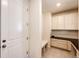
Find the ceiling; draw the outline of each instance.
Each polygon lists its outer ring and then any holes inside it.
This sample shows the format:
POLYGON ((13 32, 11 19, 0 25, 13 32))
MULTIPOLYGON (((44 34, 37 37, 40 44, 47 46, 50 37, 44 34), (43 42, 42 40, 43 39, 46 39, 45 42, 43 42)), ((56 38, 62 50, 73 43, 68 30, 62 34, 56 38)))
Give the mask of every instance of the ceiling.
POLYGON ((44 1, 42 3, 43 7, 42 5, 43 11, 44 12, 50 12, 55 13, 67 10, 78 8, 78 0, 41 0, 44 1), (59 7, 56 6, 57 3, 61 3, 61 6, 59 7))

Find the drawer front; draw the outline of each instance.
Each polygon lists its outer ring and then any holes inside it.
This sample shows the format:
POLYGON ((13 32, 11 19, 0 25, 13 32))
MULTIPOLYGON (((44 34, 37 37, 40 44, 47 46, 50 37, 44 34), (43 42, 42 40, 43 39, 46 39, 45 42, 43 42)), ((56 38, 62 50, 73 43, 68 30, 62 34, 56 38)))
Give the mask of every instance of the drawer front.
POLYGON ((51 41, 51 46, 60 47, 58 48, 68 49, 68 41, 65 40, 53 39, 51 41))
POLYGON ((71 50, 72 48, 71 43, 72 42, 68 41, 68 50, 72 51, 71 50))

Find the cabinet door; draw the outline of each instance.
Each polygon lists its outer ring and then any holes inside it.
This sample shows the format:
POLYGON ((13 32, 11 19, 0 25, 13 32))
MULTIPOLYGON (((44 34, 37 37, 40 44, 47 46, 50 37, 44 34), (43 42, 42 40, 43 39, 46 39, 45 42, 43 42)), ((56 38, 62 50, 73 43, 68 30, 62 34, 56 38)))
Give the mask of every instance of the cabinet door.
POLYGON ((64 29, 64 15, 55 15, 54 17, 53 15, 52 24, 52 29, 64 29))
POLYGON ((78 13, 73 12, 75 13, 70 13, 65 15, 65 29, 70 30, 77 30, 78 25, 77 27, 78 24, 77 21, 78 21, 77 17, 78 19, 77 14, 78 13))
POLYGON ((73 28, 72 25, 72 14, 66 14, 65 17, 65 29, 72 29, 73 28))
POLYGON ((71 47, 71 43, 72 42, 68 41, 68 50, 72 51, 71 50, 72 46, 71 47))
POLYGON ((55 39, 51 39, 51 46, 52 46, 64 49, 68 49, 68 41, 64 40, 55 39))
POLYGON ((76 12, 70 12, 72 13, 60 14, 53 16, 52 23, 52 29, 59 29, 72 30, 78 30, 78 13, 76 12))
POLYGON ((64 29, 64 15, 59 15, 58 17, 58 21, 57 26, 58 24, 58 29, 64 29))
POLYGON ((57 16, 53 16, 52 23, 52 29, 58 29, 58 17, 57 16))
POLYGON ((72 18, 73 16, 72 22, 73 28, 74 30, 78 30, 78 13, 76 12, 74 12, 72 18))

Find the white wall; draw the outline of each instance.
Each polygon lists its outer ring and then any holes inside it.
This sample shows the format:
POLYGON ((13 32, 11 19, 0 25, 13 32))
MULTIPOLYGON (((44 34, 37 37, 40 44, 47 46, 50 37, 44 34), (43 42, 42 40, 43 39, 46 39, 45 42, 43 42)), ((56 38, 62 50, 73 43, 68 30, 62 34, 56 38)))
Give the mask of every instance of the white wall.
POLYGON ((51 13, 43 13, 43 40, 48 40, 48 42, 50 42, 50 38, 51 28, 51 13))
POLYGON ((30 55, 29 53, 30 57, 36 58, 39 57, 37 58, 41 57, 41 48, 42 34, 42 8, 41 10, 42 6, 41 8, 42 4, 42 1, 40 0, 30 0, 30 40, 29 44, 30 42, 30 48, 29 49, 30 53, 29 51, 30 55))

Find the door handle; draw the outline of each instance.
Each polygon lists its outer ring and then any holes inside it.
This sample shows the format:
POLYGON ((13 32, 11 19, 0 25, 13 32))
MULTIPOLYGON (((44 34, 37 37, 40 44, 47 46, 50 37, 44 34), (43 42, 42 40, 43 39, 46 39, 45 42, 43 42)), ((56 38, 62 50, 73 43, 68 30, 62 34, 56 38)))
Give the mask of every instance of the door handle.
POLYGON ((3 46, 2 44, 2 48, 6 48, 7 47, 5 43, 3 46))
POLYGON ((5 40, 1 41, 4 43, 7 41, 5 40))

